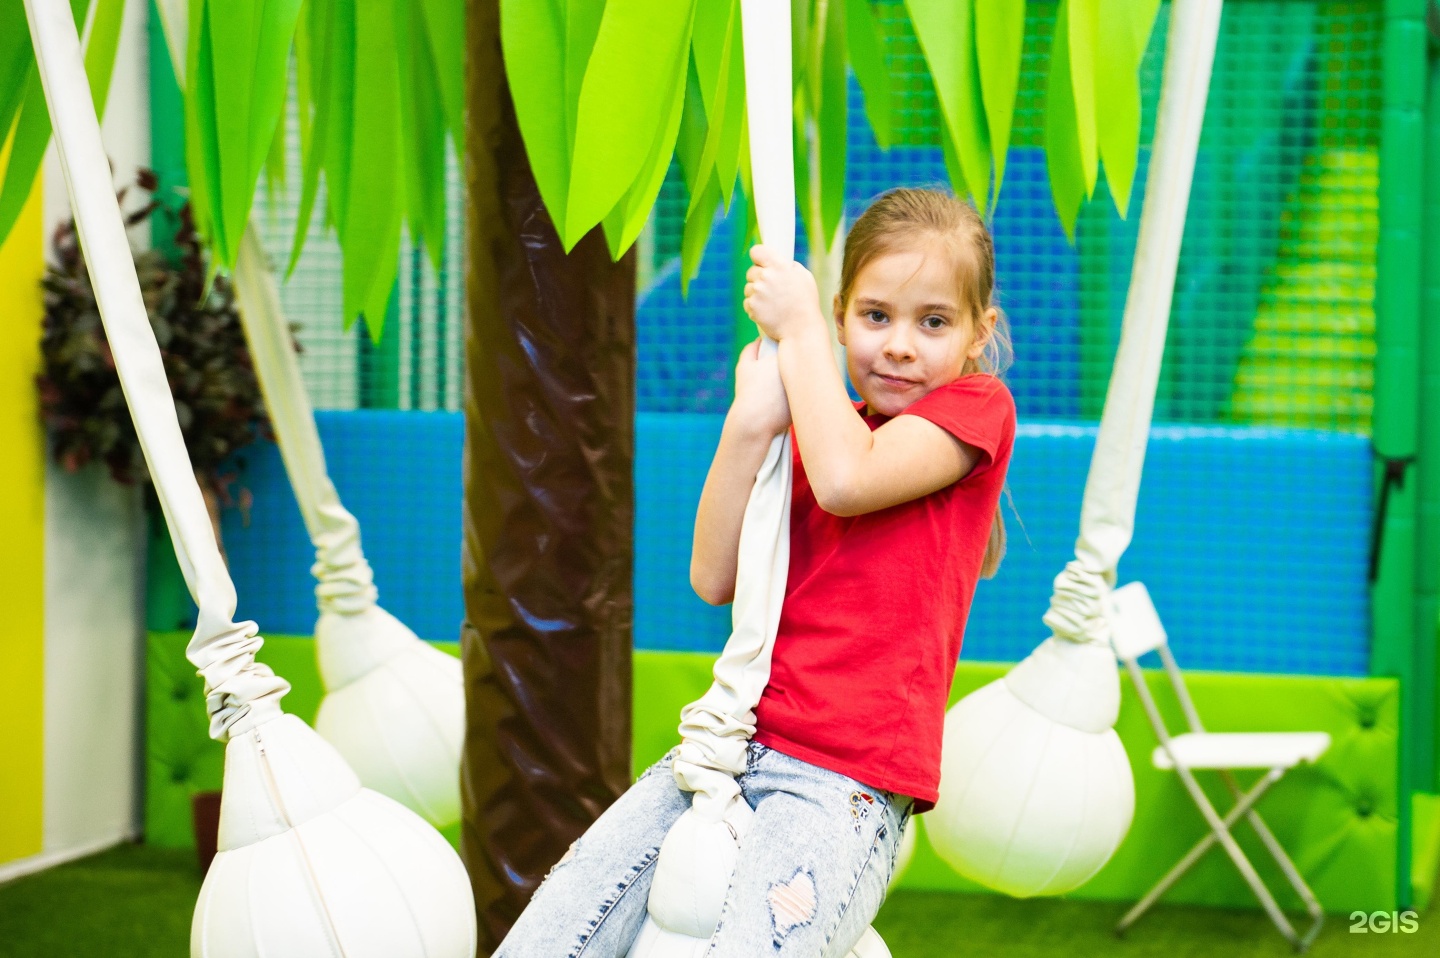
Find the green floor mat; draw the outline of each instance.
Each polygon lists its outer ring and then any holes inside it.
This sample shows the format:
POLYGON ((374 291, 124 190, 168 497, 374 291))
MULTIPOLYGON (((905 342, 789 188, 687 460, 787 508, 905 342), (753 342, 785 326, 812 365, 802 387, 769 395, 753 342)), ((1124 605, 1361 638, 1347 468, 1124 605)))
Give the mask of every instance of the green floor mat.
MULTIPOLYGON (((1141 920, 1125 939, 1116 939, 1110 930, 1124 908, 1118 904, 1059 900, 1026 900, 901 890, 892 895, 875 923, 896 958, 1077 958, 1203 958, 1289 955, 1291 949, 1259 911, 1161 905, 1141 920)), ((0 953, 6 958, 182 958, 187 955, 191 912, 201 884, 192 852, 129 845, 0 886, 0 953)), ((1347 915, 1333 915, 1311 953, 1318 958, 1392 958, 1440 954, 1440 914, 1422 914, 1416 933, 1352 934, 1347 915)))

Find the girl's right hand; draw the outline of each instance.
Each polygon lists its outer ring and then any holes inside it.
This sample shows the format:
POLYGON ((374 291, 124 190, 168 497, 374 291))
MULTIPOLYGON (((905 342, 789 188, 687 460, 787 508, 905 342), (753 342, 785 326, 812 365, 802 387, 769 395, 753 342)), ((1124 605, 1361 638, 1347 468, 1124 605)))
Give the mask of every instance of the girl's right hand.
POLYGON ((731 416, 739 426, 769 439, 788 430, 791 424, 791 415, 779 370, 778 354, 773 350, 761 356, 759 338, 742 349, 735 373, 735 396, 731 408, 731 416))

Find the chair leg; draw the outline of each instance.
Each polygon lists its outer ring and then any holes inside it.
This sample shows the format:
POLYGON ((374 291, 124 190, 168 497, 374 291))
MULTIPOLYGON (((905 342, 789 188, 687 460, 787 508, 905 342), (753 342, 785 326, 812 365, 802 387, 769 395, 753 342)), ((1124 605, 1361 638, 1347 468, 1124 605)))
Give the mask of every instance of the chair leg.
MULTIPOLYGON (((1119 921, 1115 929, 1116 934, 1122 934, 1137 920, 1218 840, 1223 842, 1228 839, 1227 852, 1234 843, 1228 831, 1240 817, 1248 812, 1274 781, 1278 779, 1279 775, 1267 775, 1258 782, 1249 793, 1244 794, 1222 820, 1186 769, 1182 777, 1211 827, 1211 832, 1202 838, 1119 921)), ((1235 852, 1245 864, 1241 869, 1243 874, 1250 864, 1235 845, 1235 852)), ((1288 937, 1294 940, 1293 931, 1288 937)))
MULTIPOLYGON (((1324 912, 1313 892, 1300 874, 1298 869, 1261 817, 1252 809, 1245 814, 1247 819, 1305 906, 1311 921, 1310 926, 1297 944, 1297 949, 1305 951, 1318 935, 1324 920, 1324 912)), ((1244 794, 1229 770, 1221 772, 1221 776, 1233 796, 1238 799, 1244 794)))
POLYGON ((1277 928, 1292 945, 1299 949, 1304 947, 1299 936, 1290 922, 1241 849, 1231 833, 1227 830, 1219 836, 1219 840, 1259 900, 1262 906, 1277 928))

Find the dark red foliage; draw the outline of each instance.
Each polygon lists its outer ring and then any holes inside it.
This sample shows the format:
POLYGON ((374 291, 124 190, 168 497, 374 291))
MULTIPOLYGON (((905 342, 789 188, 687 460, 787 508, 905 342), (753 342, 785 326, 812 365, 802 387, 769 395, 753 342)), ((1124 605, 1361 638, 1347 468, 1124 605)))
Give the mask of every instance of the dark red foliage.
MULTIPOLYGON (((182 431, 194 469, 212 488, 225 486, 218 468, 233 452, 270 433, 268 420, 228 278, 216 274, 208 285, 205 259, 187 203, 178 209, 179 228, 172 244, 178 255, 173 263, 156 249, 137 255, 135 261, 150 322, 160 349, 182 431)), ((58 228, 54 243, 56 259, 44 278, 45 315, 42 338, 43 369, 37 380, 42 416, 50 434, 56 461, 72 472, 92 461, 103 461, 116 481, 128 484, 150 481, 128 407, 125 403, 73 222, 58 228)), ((159 205, 153 201, 127 218, 130 226, 149 217, 159 205)), ((143 171, 136 184, 146 192, 156 189, 153 174, 143 171)))

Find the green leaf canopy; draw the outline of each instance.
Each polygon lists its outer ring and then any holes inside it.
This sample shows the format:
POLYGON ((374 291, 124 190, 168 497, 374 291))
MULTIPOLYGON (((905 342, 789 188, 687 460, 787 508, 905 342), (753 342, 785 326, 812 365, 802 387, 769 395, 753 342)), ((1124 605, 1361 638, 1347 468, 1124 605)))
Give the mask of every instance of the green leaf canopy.
MULTIPOLYGON (((220 270, 232 268, 249 218, 258 177, 283 154, 282 118, 293 67, 302 161, 301 203, 291 260, 297 259, 322 196, 324 223, 336 231, 343 251, 345 319, 363 315, 377 337, 396 275, 402 226, 440 263, 444 250, 445 151, 462 148, 464 0, 166 0, 161 5, 173 49, 183 51, 187 163, 196 220, 220 270)), ((500 0, 502 44, 512 98, 541 195, 567 248, 599 224, 617 259, 637 239, 673 159, 677 159, 690 197, 682 245, 682 277, 694 276, 716 212, 749 180, 740 0, 500 0)), ((863 93, 867 117, 882 148, 896 142, 896 102, 887 58, 887 18, 908 17, 940 104, 940 138, 954 187, 986 211, 1000 198, 1020 72, 1025 0, 792 0, 797 191, 812 247, 826 247, 843 217, 847 76, 853 70, 863 93)), ((1056 211, 1068 234, 1103 168, 1121 214, 1128 209, 1140 134, 1139 67, 1159 0, 1061 0, 1055 19, 1046 90, 1044 143, 1056 211)), ((0 0, 0 240, 7 233, 34 179, 49 133, 20 0, 0 0)), ((89 16, 87 64, 98 103, 104 102, 123 0, 70 0, 78 22, 89 16)))
MULTIPOLYGON (((0 244, 8 235, 31 192, 52 132, 33 52, 22 0, 0 0, 0 244)), ((72 16, 84 39, 85 66, 98 116, 103 116, 123 18, 125 0, 70 0, 72 16)))
MULTIPOLYGON (((599 222, 605 229, 613 255, 619 257, 637 236, 673 152, 690 196, 682 246, 682 278, 693 276, 716 210, 729 202, 737 178, 746 179, 743 58, 739 33, 740 0, 501 0, 502 43, 517 116, 541 193, 568 249, 599 222)), ((954 187, 986 212, 1000 196, 1020 74, 1026 10, 1024 0, 792 0, 797 190, 812 246, 826 247, 843 215, 847 72, 853 71, 864 95, 866 115, 884 149, 895 141, 894 97, 881 15, 903 10, 921 47, 943 120, 939 131, 954 187)), ((1119 210, 1126 212, 1139 144, 1139 68, 1159 0, 1062 0, 1056 19, 1048 78, 1044 140, 1055 206, 1068 235, 1103 166, 1119 210)))

